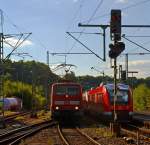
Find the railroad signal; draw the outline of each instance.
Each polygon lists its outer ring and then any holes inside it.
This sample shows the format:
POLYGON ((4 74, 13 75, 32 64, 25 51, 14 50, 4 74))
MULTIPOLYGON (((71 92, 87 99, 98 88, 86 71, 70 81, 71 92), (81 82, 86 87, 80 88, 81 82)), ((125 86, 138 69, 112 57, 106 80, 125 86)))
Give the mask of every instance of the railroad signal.
POLYGON ((111 10, 111 17, 110 26, 110 30, 111 40, 120 41, 121 39, 121 10, 111 10))
POLYGON ((116 58, 115 47, 113 44, 109 44, 109 49, 110 47, 109 53, 109 57, 112 58, 116 58))
POLYGON ((125 71, 121 71, 121 80, 124 81, 126 80, 126 71, 124 70, 125 71))
POLYGON ((117 42, 114 44, 109 44, 110 51, 109 52, 109 57, 114 59, 115 58, 121 54, 121 53, 125 48, 125 44, 122 42, 117 42))

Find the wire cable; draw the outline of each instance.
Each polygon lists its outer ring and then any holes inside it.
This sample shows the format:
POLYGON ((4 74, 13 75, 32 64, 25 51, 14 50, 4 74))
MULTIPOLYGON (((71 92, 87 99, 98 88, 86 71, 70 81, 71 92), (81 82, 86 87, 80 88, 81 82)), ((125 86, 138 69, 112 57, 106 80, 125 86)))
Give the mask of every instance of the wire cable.
POLYGON ((16 28, 16 30, 20 33, 22 33, 19 27, 15 24, 13 22, 8 16, 6 13, 7 12, 5 12, 1 9, 0 9, 3 13, 3 14, 7 19, 11 25, 15 28, 16 28))
MULTIPOLYGON (((91 16, 88 21, 88 25, 90 23, 92 19, 95 15, 98 10, 101 6, 103 2, 103 0, 100 0, 100 1, 96 8, 91 16)), ((79 39, 85 30, 87 28, 83 28, 81 32, 77 38, 79 41, 79 39)), ((73 49, 77 42, 78 41, 75 41, 72 46, 70 50, 67 52, 69 52, 73 49)))
POLYGON ((137 43, 132 41, 132 40, 129 39, 124 36, 122 36, 124 39, 130 42, 143 49, 149 52, 150 52, 150 50, 142 46, 137 43))
MULTIPOLYGON (((123 11, 127 10, 131 8, 136 7, 143 4, 150 2, 150 0, 145 0, 138 2, 130 5, 126 7, 120 9, 123 11)), ((99 16, 93 18, 92 20, 95 20, 100 18, 105 17, 110 15, 110 13, 107 13, 103 14, 99 16)), ((88 20, 84 21, 81 23, 84 23, 88 21, 88 20)))
POLYGON ((66 31, 70 31, 68 30, 70 29, 72 24, 77 17, 79 15, 83 5, 83 2, 86 0, 81 0, 80 5, 75 14, 73 17, 73 20, 72 18, 71 22, 66 31))

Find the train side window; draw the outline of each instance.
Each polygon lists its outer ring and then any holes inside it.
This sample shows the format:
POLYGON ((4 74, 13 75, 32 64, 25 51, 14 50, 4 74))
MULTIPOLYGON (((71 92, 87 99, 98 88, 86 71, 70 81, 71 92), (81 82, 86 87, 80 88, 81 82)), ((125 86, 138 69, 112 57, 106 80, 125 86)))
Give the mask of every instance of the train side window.
POLYGON ((91 95, 88 95, 88 99, 90 103, 91 100, 91 95))
POLYGON ((96 104, 98 101, 98 96, 99 95, 95 94, 94 101, 96 104))
POLYGON ((92 102, 95 102, 95 95, 92 95, 92 102))
POLYGON ((98 93, 97 96, 97 102, 101 103, 102 101, 103 94, 102 93, 98 93))

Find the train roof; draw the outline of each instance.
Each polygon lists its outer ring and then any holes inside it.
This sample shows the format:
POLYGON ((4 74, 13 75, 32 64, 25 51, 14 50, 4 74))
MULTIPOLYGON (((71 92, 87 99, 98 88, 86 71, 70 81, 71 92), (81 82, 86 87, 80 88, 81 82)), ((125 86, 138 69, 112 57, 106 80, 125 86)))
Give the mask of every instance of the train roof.
MULTIPOLYGON (((117 86, 118 89, 121 90, 129 90, 129 85, 118 83, 117 86)), ((105 84, 106 88, 113 90, 114 88, 114 84, 106 84, 106 86, 105 84)))

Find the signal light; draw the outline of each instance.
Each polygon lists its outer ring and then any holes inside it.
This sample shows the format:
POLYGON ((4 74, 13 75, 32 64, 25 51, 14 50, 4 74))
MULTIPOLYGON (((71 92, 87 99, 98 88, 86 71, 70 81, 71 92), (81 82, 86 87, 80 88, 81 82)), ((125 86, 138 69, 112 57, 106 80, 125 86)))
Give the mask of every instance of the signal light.
POLYGON ((110 51, 109 52, 109 57, 111 58, 115 58, 121 54, 121 53, 125 48, 125 44, 122 42, 117 42, 114 44, 109 44, 110 51))
POLYGON ((110 31, 111 39, 117 41, 121 40, 121 10, 111 10, 111 16, 110 27, 110 31))

